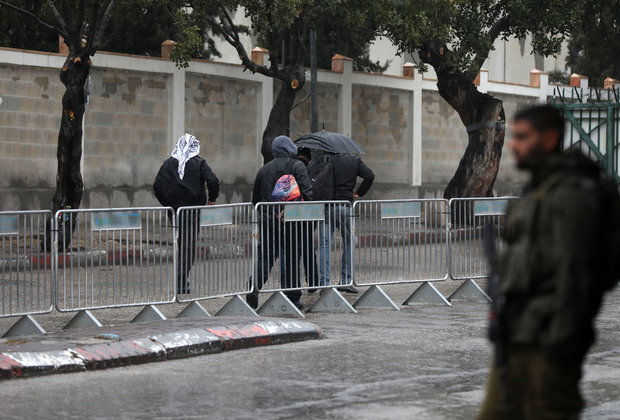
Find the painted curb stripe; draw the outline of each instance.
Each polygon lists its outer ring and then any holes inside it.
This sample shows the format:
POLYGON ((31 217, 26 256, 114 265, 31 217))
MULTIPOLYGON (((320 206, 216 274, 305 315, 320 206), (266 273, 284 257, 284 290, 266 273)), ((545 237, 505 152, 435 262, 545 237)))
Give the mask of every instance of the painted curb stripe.
POLYGON ((147 338, 88 345, 67 349, 35 352, 10 352, 0 353, 0 378, 5 379, 54 373, 60 373, 99 369, 188 357, 225 351, 322 338, 323 334, 316 325, 305 322, 284 320, 280 321, 266 320, 250 324, 205 328, 196 328, 179 332, 167 333, 147 338))

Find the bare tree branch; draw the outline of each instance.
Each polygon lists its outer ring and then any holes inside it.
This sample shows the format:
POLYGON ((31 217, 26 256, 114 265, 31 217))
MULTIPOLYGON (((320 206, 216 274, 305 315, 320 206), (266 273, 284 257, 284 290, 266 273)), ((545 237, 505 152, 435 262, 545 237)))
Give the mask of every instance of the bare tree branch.
POLYGON ((0 0, 0 6, 5 6, 13 10, 23 14, 35 20, 39 24, 47 29, 52 30, 56 32, 60 35, 64 37, 67 35, 65 31, 57 26, 52 25, 47 23, 31 12, 27 10, 21 8, 7 2, 3 0, 0 0))
MULTIPOLYGON (((502 17, 490 28, 486 36, 489 41, 489 45, 492 46, 495 41, 500 35, 505 30, 509 29, 510 25, 509 19, 506 17, 502 17)), ((484 50, 486 51, 479 52, 476 56, 474 63, 475 63, 476 68, 480 69, 488 57, 490 52, 490 47, 484 50)), ((460 57, 461 50, 456 54, 460 57)))
POLYGON ((108 24, 111 16, 111 12, 115 4, 115 0, 107 0, 101 8, 99 12, 97 23, 96 32, 93 41, 90 45, 88 49, 88 53, 90 56, 94 55, 99 48, 104 34, 108 24))
POLYGON ((262 66, 257 64, 252 61, 241 41, 238 33, 235 29, 232 19, 227 11, 223 10, 220 17, 221 21, 220 22, 208 16, 205 18, 211 25, 229 44, 235 48, 244 67, 254 73, 258 73, 268 77, 279 79, 285 81, 290 81, 286 78, 283 78, 279 72, 273 71, 273 67, 269 68, 263 65, 262 66))
POLYGON ((80 41, 83 37, 85 28, 86 28, 85 16, 86 10, 86 4, 85 0, 80 0, 79 8, 78 13, 78 18, 77 22, 79 22, 80 28, 78 37, 79 35, 80 41))
POLYGON ((48 8, 49 6, 51 10, 53 15, 63 31, 68 34, 66 23, 64 19, 58 11, 54 4, 51 0, 47 0, 48 8))
MULTIPOLYGON (((79 39, 79 30, 76 26, 72 16, 72 12, 68 1, 62 1, 62 8, 63 12, 61 17, 66 23, 65 27, 67 32, 71 38, 71 42, 78 43, 75 47, 79 47, 79 42, 81 42, 81 39, 79 39)), ((56 9, 51 0, 47 0, 48 4, 54 9, 56 9)), ((81 0, 79 1, 85 1, 81 0)))

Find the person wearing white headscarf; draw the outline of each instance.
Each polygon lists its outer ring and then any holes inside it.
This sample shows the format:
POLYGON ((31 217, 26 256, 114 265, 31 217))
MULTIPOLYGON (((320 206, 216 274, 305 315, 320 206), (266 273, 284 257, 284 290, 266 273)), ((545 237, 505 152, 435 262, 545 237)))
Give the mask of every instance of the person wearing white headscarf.
POLYGON ((185 168, 187 161, 199 154, 200 150, 200 142, 192 135, 186 133, 178 139, 175 147, 172 152, 171 157, 176 159, 178 162, 178 172, 180 179, 184 179, 185 168))
MULTIPOLYGON (((217 177, 203 158, 199 156, 200 148, 200 142, 192 135, 186 133, 178 139, 170 158, 165 161, 159 170, 153 185, 156 198, 164 206, 173 208, 176 213, 178 207, 214 205, 219 194, 219 181, 217 177), (205 189, 205 183, 208 191, 208 199, 205 189)), ((182 211, 178 221, 179 234, 177 284, 177 294, 190 294, 188 277, 194 259, 199 232, 199 210, 187 210, 182 211)))

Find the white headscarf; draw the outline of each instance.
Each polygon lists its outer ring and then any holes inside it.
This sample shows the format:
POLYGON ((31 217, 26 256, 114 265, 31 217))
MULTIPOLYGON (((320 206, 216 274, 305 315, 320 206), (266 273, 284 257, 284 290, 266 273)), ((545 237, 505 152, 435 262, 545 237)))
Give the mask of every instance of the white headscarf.
POLYGON ((184 178, 185 170, 186 163, 193 157, 198 155, 200 150, 200 143, 193 135, 186 133, 178 139, 177 143, 171 155, 173 158, 177 159, 178 163, 178 170, 179 176, 182 180, 184 178))

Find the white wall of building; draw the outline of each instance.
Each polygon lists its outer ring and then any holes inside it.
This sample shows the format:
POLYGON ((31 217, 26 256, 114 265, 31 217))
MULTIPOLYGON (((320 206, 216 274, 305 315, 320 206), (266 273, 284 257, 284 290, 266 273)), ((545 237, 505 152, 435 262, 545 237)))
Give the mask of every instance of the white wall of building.
MULTIPOLYGON (((566 47, 558 57, 543 57, 532 53, 531 39, 529 36, 524 39, 511 38, 507 40, 497 40, 494 45, 495 47, 482 67, 489 71, 489 80, 508 83, 513 83, 529 85, 529 72, 535 68, 546 72, 561 71, 566 71, 566 47)), ((401 75, 404 62, 411 61, 411 57, 401 56, 395 56, 397 49, 389 40, 380 37, 370 45, 370 56, 372 60, 378 60, 383 63, 387 60, 392 60, 389 67, 385 73, 391 75, 401 75)), ((432 79, 436 76, 431 67, 424 77, 432 79)))

